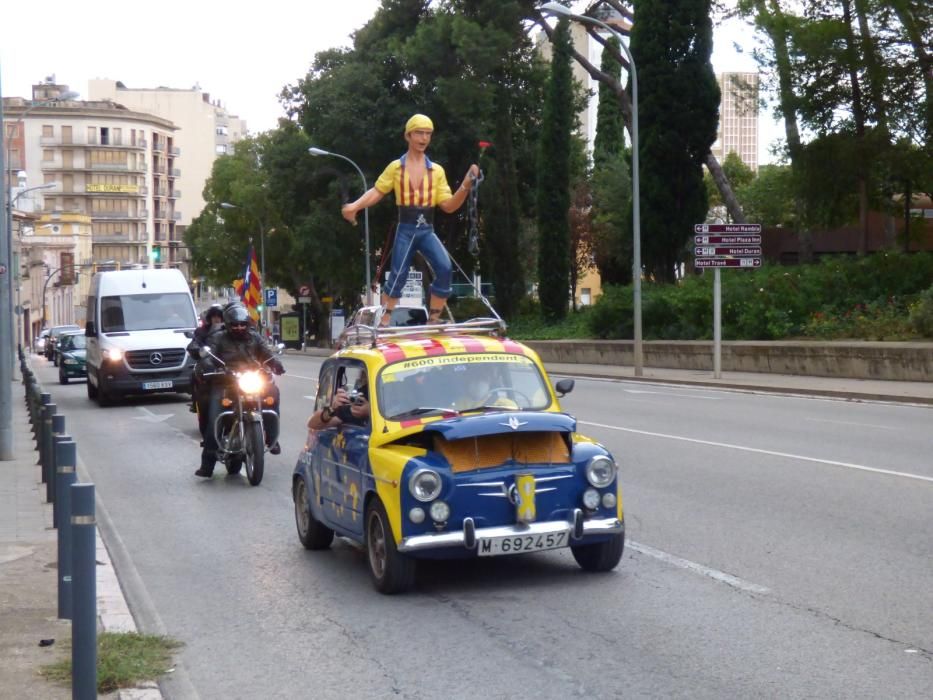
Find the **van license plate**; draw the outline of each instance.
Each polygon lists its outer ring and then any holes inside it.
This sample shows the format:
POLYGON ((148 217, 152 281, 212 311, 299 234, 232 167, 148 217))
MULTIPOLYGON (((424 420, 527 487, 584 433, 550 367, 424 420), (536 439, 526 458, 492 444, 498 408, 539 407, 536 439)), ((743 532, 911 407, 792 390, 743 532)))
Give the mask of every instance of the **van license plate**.
POLYGON ((569 530, 557 533, 518 535, 503 537, 477 538, 477 551, 480 556, 492 556, 523 553, 527 552, 553 549, 565 547, 569 544, 569 530))
POLYGON ((157 382, 146 382, 142 384, 142 389, 145 390, 170 389, 173 388, 173 381, 159 381, 157 382))

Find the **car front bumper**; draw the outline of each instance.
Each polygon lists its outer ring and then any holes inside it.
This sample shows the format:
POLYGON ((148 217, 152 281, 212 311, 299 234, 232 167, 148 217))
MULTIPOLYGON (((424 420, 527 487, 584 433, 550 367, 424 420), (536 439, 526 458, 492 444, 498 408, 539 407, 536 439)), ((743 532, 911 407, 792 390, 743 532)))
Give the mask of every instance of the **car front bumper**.
POLYGON ((462 547, 475 552, 477 540, 481 538, 494 538, 527 535, 545 535, 569 532, 569 544, 583 544, 586 537, 624 534, 624 523, 616 518, 584 519, 581 510, 575 510, 571 521, 550 521, 481 528, 476 529, 472 518, 465 518, 462 530, 421 534, 402 539, 397 548, 399 552, 413 553, 444 548, 462 547))

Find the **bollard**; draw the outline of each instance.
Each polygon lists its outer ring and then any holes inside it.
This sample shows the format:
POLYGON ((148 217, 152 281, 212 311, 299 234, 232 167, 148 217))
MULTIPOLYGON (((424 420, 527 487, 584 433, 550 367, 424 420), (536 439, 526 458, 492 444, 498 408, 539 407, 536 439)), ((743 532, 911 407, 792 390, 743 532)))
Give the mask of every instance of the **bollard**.
POLYGON ((41 436, 40 462, 42 466, 42 483, 47 483, 48 479, 53 478, 53 474, 51 471, 51 464, 53 453, 52 417, 57 413, 57 406, 53 403, 44 405, 41 436))
POLYGON ((70 486, 70 495, 72 543, 72 697, 76 700, 97 700, 97 675, 96 671, 97 651, 96 568, 96 529, 94 491, 94 484, 77 483, 70 486))
POLYGON ((56 414, 52 416, 52 435, 51 450, 48 471, 48 479, 46 482, 46 503, 54 503, 55 493, 56 446, 59 438, 64 434, 65 428, 65 419, 64 415, 56 414))
POLYGON ((55 512, 59 520, 57 541, 58 547, 58 619, 72 619, 72 548, 71 508, 70 503, 71 491, 70 486, 76 482, 76 443, 72 441, 62 441, 57 444, 56 469, 56 489, 55 512))
POLYGON ((42 439, 42 429, 44 414, 44 407, 51 403, 51 394, 40 392, 39 403, 37 414, 37 420, 33 427, 34 429, 34 435, 37 444, 36 448, 40 453, 40 460, 37 464, 41 464, 42 439))
POLYGON ((58 481, 57 477, 60 452, 60 444, 67 442, 72 442, 73 438, 66 434, 54 435, 53 456, 51 462, 52 464, 50 473, 52 477, 46 485, 47 489, 47 502, 52 503, 53 507, 53 528, 58 528, 62 527, 63 522, 59 513, 58 494, 58 481))

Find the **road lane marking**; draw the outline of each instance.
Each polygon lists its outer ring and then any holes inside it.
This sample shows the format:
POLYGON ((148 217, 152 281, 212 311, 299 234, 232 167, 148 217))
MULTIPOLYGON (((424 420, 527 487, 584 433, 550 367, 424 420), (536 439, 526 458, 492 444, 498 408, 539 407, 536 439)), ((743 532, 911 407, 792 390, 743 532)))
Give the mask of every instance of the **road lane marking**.
POLYGON ((808 422, 827 423, 860 427, 865 427, 888 430, 902 430, 902 428, 896 426, 892 426, 857 422, 814 418, 807 418, 808 422))
POLYGON ((137 406, 136 408, 145 414, 141 416, 135 416, 134 419, 139 420, 144 420, 151 423, 156 423, 163 422, 175 415, 173 414, 157 414, 142 406, 137 406))
POLYGON ((302 375, 295 374, 288 371, 285 376, 291 378, 296 378, 308 380, 313 381, 317 381, 318 377, 310 377, 302 375))
POLYGON ((626 542, 629 548, 646 555, 681 568, 703 575, 741 590, 758 594, 767 594, 771 591, 766 587, 752 583, 718 570, 707 567, 692 561, 681 558, 676 556, 633 541, 626 542))
POLYGON ((897 471, 870 467, 863 465, 800 455, 732 444, 640 430, 586 421, 577 420, 579 424, 619 431, 687 442, 756 453, 834 466, 880 474, 901 477, 933 483, 933 477, 924 476, 897 471))
POLYGON ((663 391, 652 391, 633 389, 623 389, 624 392, 631 394, 652 394, 667 397, 674 397, 705 400, 723 400, 725 397, 711 396, 699 396, 695 393, 687 394, 682 394, 663 391))

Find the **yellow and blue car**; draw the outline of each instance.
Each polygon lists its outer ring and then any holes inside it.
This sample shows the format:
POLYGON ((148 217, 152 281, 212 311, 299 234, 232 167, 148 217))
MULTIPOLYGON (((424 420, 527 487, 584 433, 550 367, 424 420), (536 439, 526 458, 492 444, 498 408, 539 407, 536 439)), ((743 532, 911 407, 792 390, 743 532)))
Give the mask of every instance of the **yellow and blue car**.
POLYGON ((573 389, 572 378, 552 385, 535 351, 503 336, 500 322, 477 320, 463 323, 409 328, 372 329, 352 326, 345 332, 343 346, 323 363, 315 410, 329 407, 337 390, 367 398, 369 417, 310 431, 294 471, 292 488, 298 537, 306 549, 327 549, 336 534, 364 545, 375 588, 384 593, 400 592, 414 584, 417 559, 509 555, 568 547, 583 570, 609 571, 619 563, 624 549, 623 509, 616 462, 603 446, 577 433, 576 419, 560 410, 559 397, 573 389))

